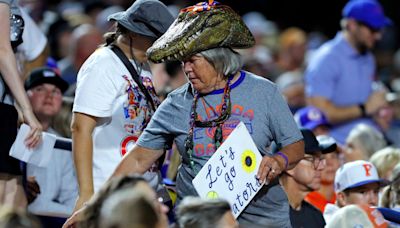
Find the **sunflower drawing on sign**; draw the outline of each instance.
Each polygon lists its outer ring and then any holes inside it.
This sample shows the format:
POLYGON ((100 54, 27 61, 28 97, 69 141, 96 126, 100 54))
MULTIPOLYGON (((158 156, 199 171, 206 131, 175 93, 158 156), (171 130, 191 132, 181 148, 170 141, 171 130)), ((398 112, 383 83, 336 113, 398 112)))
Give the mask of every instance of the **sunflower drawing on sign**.
POLYGON ((251 150, 245 150, 242 154, 242 167, 245 172, 250 173, 254 171, 256 167, 256 157, 253 151, 251 150))

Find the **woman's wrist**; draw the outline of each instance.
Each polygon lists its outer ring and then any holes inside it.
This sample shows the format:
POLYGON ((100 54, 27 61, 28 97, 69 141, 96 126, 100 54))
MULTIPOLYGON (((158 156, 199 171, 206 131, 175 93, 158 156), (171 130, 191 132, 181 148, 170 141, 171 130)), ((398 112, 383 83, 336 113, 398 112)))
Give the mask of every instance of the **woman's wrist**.
POLYGON ((278 151, 273 157, 276 159, 278 163, 282 170, 283 171, 287 169, 289 164, 289 161, 287 155, 282 152, 278 151))

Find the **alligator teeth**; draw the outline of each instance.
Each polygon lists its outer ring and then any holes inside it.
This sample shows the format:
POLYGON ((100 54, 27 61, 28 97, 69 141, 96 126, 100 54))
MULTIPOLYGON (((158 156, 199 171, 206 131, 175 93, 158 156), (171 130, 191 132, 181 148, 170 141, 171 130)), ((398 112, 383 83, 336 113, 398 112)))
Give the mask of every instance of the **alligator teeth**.
POLYGON ((181 50, 180 49, 179 53, 182 57, 183 55, 183 51, 181 50))
POLYGON ((188 46, 188 44, 186 43, 184 43, 184 47, 187 48, 188 46))
POLYGON ((171 56, 169 56, 168 55, 167 60, 171 60, 171 56))
POLYGON ((175 59, 179 58, 178 57, 178 55, 176 54, 174 54, 175 59))

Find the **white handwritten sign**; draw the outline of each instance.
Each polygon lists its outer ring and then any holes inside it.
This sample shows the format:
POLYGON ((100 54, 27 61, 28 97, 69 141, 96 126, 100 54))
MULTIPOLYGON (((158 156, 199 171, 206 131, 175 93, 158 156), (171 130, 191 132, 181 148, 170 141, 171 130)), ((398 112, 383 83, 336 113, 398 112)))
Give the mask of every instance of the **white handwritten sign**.
POLYGON ((192 182, 200 197, 205 198, 225 198, 230 204, 236 219, 256 194, 260 190, 262 186, 256 177, 262 157, 243 122, 240 122, 236 128, 232 132, 229 136, 202 168, 192 182))

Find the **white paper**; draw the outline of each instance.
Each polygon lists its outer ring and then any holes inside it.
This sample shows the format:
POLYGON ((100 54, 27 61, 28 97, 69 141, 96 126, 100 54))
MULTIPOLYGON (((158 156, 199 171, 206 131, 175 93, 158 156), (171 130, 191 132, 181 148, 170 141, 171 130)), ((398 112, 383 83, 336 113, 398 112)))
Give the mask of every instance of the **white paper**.
POLYGON ((41 143, 37 146, 35 148, 31 149, 26 146, 24 141, 30 130, 30 126, 24 124, 19 128, 18 134, 14 143, 12 146, 9 154, 13 157, 27 163, 33 164, 40 167, 47 167, 47 166, 51 159, 52 153, 56 140, 56 136, 53 134, 42 132, 42 139, 41 143))
POLYGON ((200 197, 205 198, 225 198, 230 204, 236 219, 256 194, 260 190, 262 186, 258 181, 256 177, 262 158, 262 157, 243 122, 240 122, 237 126, 203 167, 193 180, 192 182, 200 197))

